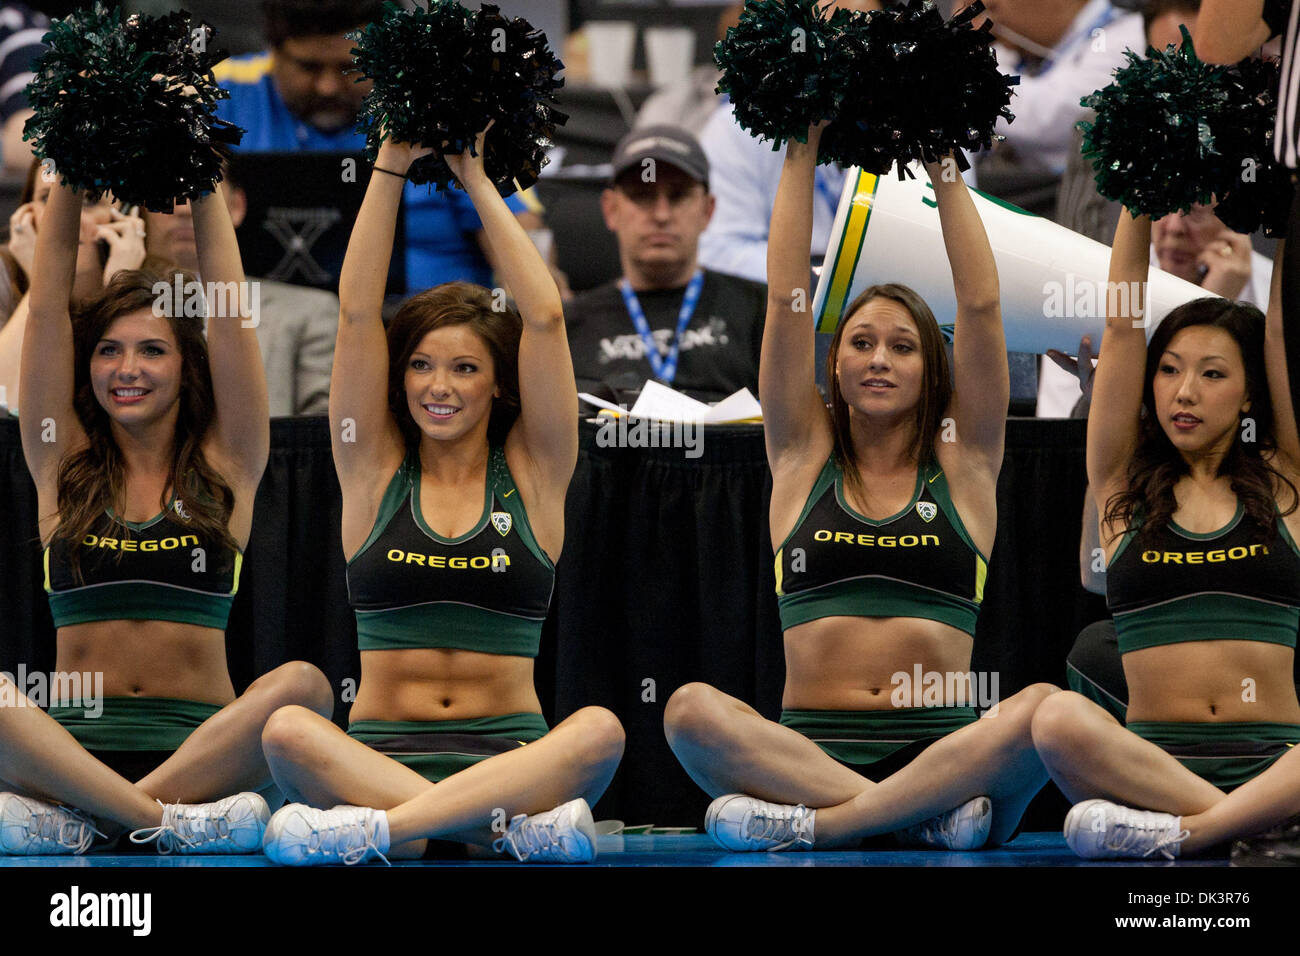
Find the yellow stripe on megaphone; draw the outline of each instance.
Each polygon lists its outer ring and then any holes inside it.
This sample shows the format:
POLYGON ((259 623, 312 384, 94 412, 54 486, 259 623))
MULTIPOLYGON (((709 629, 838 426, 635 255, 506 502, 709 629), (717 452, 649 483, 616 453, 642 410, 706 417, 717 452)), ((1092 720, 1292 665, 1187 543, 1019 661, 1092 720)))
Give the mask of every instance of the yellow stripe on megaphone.
MULTIPOLYGON (((833 332, 846 305, 871 284, 893 282, 911 287, 928 303, 941 326, 952 324, 956 302, 932 186, 923 167, 914 165, 915 178, 878 177, 854 167, 848 171, 812 308, 818 332, 833 332)), ((1009 351, 1040 353, 1055 348, 1073 355, 1083 334, 1100 341, 1108 297, 1130 291, 1108 289, 1109 247, 974 189, 971 196, 984 224, 998 267, 1003 321, 1009 351)), ((1147 334, 1173 307, 1206 294, 1197 286, 1154 267, 1150 270, 1146 303, 1152 319, 1147 334)))

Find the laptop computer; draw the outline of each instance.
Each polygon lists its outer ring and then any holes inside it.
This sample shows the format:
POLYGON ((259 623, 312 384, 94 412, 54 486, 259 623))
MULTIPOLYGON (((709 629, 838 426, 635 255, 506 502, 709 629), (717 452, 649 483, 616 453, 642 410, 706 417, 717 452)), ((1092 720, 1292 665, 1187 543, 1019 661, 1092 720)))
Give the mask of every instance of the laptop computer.
MULTIPOLYGON (((247 193, 247 214, 236 233, 246 273, 250 276, 336 291, 346 249, 372 171, 362 152, 236 152, 231 159, 232 178, 247 193)), ((404 206, 397 219, 393 253, 386 288, 388 296, 406 293, 404 206)))

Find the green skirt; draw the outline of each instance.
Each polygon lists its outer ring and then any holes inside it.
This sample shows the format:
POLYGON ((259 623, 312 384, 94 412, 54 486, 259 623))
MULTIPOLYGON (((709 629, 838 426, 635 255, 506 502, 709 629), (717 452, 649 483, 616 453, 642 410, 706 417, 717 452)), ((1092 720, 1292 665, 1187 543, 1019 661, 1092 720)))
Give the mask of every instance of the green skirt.
POLYGON ((348 731, 349 736, 413 769, 422 776, 435 783, 490 757, 516 749, 545 735, 549 729, 542 715, 533 713, 516 713, 465 720, 423 722, 364 720, 351 722, 348 731))
POLYGON ((978 719, 976 709, 969 707, 924 707, 881 711, 786 710, 781 713, 780 723, 808 737, 831 757, 858 773, 878 782, 904 766, 929 745, 978 719))
POLYGON ((175 751, 197 727, 221 709, 218 705, 187 700, 163 698, 108 697, 102 700, 102 712, 98 716, 88 715, 83 703, 76 702, 66 705, 49 708, 48 714, 70 732, 82 747, 91 751, 175 751))
POLYGON ((1179 760, 1183 765, 1222 790, 1229 791, 1260 774, 1300 741, 1300 725, 1259 722, 1197 723, 1183 722, 1131 722, 1126 726, 1130 731, 1155 744, 1179 760))

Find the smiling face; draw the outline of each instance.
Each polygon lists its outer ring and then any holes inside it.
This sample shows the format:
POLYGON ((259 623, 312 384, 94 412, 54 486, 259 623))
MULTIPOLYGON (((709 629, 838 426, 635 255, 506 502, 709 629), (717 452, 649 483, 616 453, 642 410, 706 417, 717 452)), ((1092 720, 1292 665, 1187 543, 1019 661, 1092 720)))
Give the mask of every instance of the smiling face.
POLYGON ((1175 448, 1185 456, 1226 452, 1234 440, 1243 415, 1249 412, 1251 406, 1244 362, 1237 341, 1226 330, 1206 325, 1194 325, 1182 329, 1174 335, 1157 363, 1152 381, 1152 400, 1160 426, 1175 448))
POLYGON ((154 316, 151 311, 142 309, 122 316, 110 324, 94 347, 90 361, 90 379, 95 398, 116 424, 138 426, 156 421, 171 412, 178 403, 183 371, 181 351, 169 322, 154 316))
POLYGON ((486 342, 465 323, 434 328, 422 337, 407 362, 404 377, 404 386, 409 413, 422 433, 429 438, 441 441, 454 440, 481 428, 485 435, 493 399, 500 394, 490 350, 486 342))
POLYGON ((916 322, 907 308, 897 301, 882 297, 869 300, 848 318, 837 350, 835 368, 839 389, 848 407, 860 413, 878 415, 913 414, 920 399, 924 376, 924 360, 916 322))

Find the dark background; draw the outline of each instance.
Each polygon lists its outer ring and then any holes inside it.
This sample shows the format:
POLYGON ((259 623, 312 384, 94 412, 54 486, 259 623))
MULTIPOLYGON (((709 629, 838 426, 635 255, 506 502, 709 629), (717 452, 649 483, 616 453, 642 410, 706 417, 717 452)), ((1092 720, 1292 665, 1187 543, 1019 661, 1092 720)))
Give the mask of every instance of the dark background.
MULTIPOLYGON (((663 708, 674 688, 702 680, 755 705, 769 719, 778 717, 785 669, 767 517, 770 482, 760 426, 716 426, 706 430, 701 458, 687 459, 681 449, 600 448, 593 425, 582 425, 579 463, 569 492, 565 546, 536 671, 538 692, 551 725, 585 705, 604 705, 620 718, 629 737, 623 763, 596 814, 636 824, 700 826, 708 799, 678 766, 661 733, 663 708)), ((354 618, 348 606, 339 533, 340 501, 325 418, 272 420, 272 452, 256 505, 254 526, 228 631, 228 659, 236 690, 282 662, 301 658, 320 666, 339 694, 345 679, 360 677, 354 618)), ((1080 588, 1077 559, 1084 474, 1084 421, 1010 419, 998 494, 999 522, 975 644, 973 670, 997 673, 1002 699, 1039 680, 1064 686, 1064 659, 1078 630, 1106 614, 1103 601, 1080 588)), ((10 507, 0 524, 0 670, 53 670, 55 649, 36 534, 36 496, 23 460, 16 420, 0 420, 0 500, 10 507)), ((1027 829, 1059 829, 1068 805, 1050 782, 1025 819, 1027 829)), ((335 720, 345 726, 347 705, 336 698, 335 720)))

